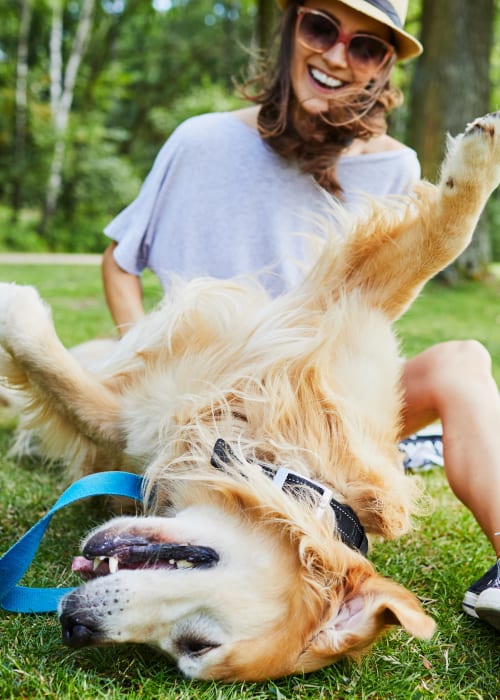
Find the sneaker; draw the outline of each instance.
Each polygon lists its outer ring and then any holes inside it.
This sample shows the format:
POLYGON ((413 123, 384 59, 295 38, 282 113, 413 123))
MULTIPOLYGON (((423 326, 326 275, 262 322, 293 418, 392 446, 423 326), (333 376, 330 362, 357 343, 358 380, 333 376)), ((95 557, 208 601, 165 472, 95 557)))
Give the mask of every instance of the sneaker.
POLYGON ((469 587, 464 596, 462 607, 467 614, 474 618, 482 620, 487 622, 500 631, 500 558, 492 568, 478 580, 469 587))
POLYGON ((432 425, 407 438, 400 442, 399 447, 403 454, 403 462, 405 470, 414 472, 419 471, 426 471, 435 467, 444 467, 442 432, 441 425, 432 425))

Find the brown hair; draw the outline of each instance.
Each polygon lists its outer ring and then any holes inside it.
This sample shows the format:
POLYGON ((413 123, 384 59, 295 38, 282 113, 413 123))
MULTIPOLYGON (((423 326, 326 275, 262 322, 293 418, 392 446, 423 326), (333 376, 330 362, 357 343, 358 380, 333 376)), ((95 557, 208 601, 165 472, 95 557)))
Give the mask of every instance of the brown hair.
POLYGON ((252 96, 245 90, 246 97, 261 106, 258 119, 258 128, 261 136, 277 154, 289 160, 295 160, 303 172, 311 174, 322 187, 337 196, 341 196, 342 190, 336 176, 336 162, 343 151, 355 138, 367 140, 372 136, 385 133, 387 127, 386 112, 402 103, 402 93, 390 83, 390 74, 396 58, 388 62, 378 77, 365 86, 357 84, 343 91, 342 95, 330 101, 328 113, 318 114, 309 114, 296 99, 292 89, 290 71, 293 48, 293 38, 299 0, 290 3, 283 14, 279 29, 280 39, 276 57, 271 59, 258 75, 246 83, 257 90, 252 96))

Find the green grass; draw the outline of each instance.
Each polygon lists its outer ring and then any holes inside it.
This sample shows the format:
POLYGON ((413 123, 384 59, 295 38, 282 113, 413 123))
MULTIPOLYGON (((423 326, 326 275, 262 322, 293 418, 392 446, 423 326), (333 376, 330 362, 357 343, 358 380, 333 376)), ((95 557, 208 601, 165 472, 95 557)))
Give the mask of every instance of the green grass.
MULTIPOLYGON (((359 663, 344 662, 308 676, 297 676, 273 682, 225 685, 184 680, 161 656, 145 647, 131 646, 71 651, 61 645, 59 627, 54 615, 24 616, 0 613, 0 698, 151 699, 183 700, 302 699, 355 699, 500 698, 499 661, 499 636, 484 625, 477 624, 459 612, 463 590, 491 564, 493 556, 472 517, 450 494, 440 469, 423 476, 435 503, 433 514, 422 521, 418 531, 396 543, 379 543, 370 555, 379 569, 414 590, 437 621, 440 629, 430 643, 418 642, 395 629, 359 663)), ((432 283, 398 326, 408 356, 441 339, 475 337, 481 339, 493 355, 497 380, 500 380, 500 278, 481 284, 464 284, 452 290, 432 283)), ((67 345, 112 332, 112 325, 103 301, 98 267, 0 266, 0 279, 35 284, 45 299, 53 305, 55 325, 67 345)), ((3 457, 0 472, 0 552, 5 550, 48 510, 62 489, 61 473, 54 467, 47 469, 36 463, 17 464, 5 457, 15 419, 4 409, 0 414, 0 453, 3 457)), ((74 585, 78 583, 69 570, 70 559, 77 553, 79 540, 90 527, 106 518, 103 503, 81 503, 54 517, 39 555, 23 581, 28 585, 74 585)), ((159 289, 153 277, 146 278, 146 303, 151 306, 159 297, 159 289)))
POLYGON ((484 343, 492 357, 494 375, 500 385, 500 266, 494 266, 498 273, 493 275, 489 281, 480 284, 475 282, 464 282, 454 288, 435 283, 428 284, 417 301, 402 318, 398 323, 399 332, 403 342, 403 348, 407 356, 412 356, 434 343, 450 339, 459 339, 474 338, 484 343))

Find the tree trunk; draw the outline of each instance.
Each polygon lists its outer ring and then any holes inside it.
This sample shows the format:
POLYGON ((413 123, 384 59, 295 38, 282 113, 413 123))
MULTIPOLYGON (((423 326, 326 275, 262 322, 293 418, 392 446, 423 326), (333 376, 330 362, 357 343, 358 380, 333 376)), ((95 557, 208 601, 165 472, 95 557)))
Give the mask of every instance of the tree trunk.
POLYGON ((26 142, 28 98, 27 88, 28 68, 28 43, 32 12, 32 0, 23 0, 22 4, 17 56, 17 67, 15 101, 16 108, 15 115, 14 150, 14 166, 12 174, 12 196, 11 200, 12 214, 12 222, 17 221, 19 211, 22 204, 22 193, 26 162, 26 142))
POLYGON ((40 234, 44 236, 49 221, 55 213, 62 185, 62 177, 66 144, 66 140, 69 118, 74 95, 74 90, 77 74, 90 36, 95 0, 83 0, 80 16, 71 51, 63 77, 62 42, 63 38, 62 11, 60 1, 54 3, 52 24, 50 53, 51 57, 51 102, 52 116, 55 135, 55 141, 48 182, 44 210, 39 230, 40 234))
MULTIPOLYGON (((446 132, 455 135, 461 132, 469 121, 489 111, 490 107, 490 57, 493 36, 494 0, 438 0, 423 0, 422 27, 422 41, 426 50, 417 63, 412 84, 409 114, 409 142, 417 151, 421 160, 424 177, 435 181, 438 176, 439 166, 444 156, 446 132)), ((441 275, 450 282, 462 277, 479 278, 486 274, 491 255, 487 217, 482 216, 471 244, 454 265, 446 269, 441 275)))

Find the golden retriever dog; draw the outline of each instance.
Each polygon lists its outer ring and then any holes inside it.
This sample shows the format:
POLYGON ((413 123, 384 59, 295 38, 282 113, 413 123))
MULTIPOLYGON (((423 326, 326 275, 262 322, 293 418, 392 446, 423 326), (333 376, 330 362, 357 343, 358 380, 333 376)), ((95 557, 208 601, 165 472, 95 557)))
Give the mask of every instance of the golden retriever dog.
POLYGON ((91 532, 73 566, 87 581, 63 598, 59 611, 64 641, 72 647, 125 642, 147 643, 165 652, 187 676, 200 679, 257 680, 316 670, 344 656, 360 656, 390 625, 401 625, 410 635, 427 640, 436 627, 411 591, 377 573, 366 556, 366 534, 392 539, 409 531, 421 495, 415 478, 405 476, 398 447, 401 425, 400 355, 391 325, 409 306, 425 282, 449 263, 467 246, 487 197, 500 181, 500 117, 498 113, 477 120, 450 144, 438 186, 420 183, 411 197, 368 202, 365 215, 345 221, 342 237, 326 231, 321 251, 302 283, 284 296, 270 300, 258 285, 201 278, 177 287, 153 312, 131 329, 101 366, 86 370, 58 341, 48 310, 33 288, 4 284, 0 288, 1 376, 25 398, 24 423, 36 432, 45 455, 71 465, 73 477, 101 469, 127 469, 146 474, 146 516, 115 518, 91 532))

